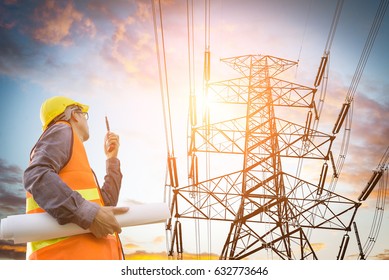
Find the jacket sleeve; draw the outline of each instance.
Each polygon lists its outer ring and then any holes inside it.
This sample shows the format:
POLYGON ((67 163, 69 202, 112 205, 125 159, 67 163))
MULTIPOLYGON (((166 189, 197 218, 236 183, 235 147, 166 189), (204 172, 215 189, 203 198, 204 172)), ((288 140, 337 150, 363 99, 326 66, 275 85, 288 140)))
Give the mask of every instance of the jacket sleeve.
POLYGON ((66 165, 71 155, 72 143, 73 138, 72 134, 72 130, 67 124, 56 124, 49 128, 41 137, 33 150, 30 163, 24 173, 24 186, 26 190, 32 194, 38 205, 57 220, 59 224, 74 223, 85 229, 89 228, 100 207, 96 204, 85 200, 78 192, 74 191, 64 183, 57 173, 66 165))
POLYGON ((110 158, 112 159, 107 159, 106 164, 106 175, 104 178, 104 183, 102 189, 101 187, 101 192, 104 202, 106 206, 116 206, 118 201, 120 189, 121 189, 122 175, 120 168, 120 163, 119 159, 115 158, 110 158))

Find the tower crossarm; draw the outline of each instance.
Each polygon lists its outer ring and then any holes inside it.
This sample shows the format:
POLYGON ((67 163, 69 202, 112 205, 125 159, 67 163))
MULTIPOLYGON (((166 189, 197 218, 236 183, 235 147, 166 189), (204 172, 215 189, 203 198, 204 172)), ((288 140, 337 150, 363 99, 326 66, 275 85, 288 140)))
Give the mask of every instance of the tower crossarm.
MULTIPOLYGON (((241 78, 233 79, 211 83, 209 86, 209 94, 211 102, 227 104, 237 104, 246 105, 248 101, 249 90, 259 96, 263 95, 265 90, 269 89, 263 86, 263 80, 252 81, 249 87, 249 80, 246 76, 241 78)), ((316 91, 316 89, 279 79, 275 78, 269 78, 269 82, 271 86, 271 92, 274 106, 285 106, 292 107, 309 108, 313 107, 313 103, 316 91)), ((256 101, 261 102, 261 99, 252 99, 251 102, 255 103, 256 101)))
MULTIPOLYGON (((277 137, 279 148, 278 152, 279 156, 297 158, 303 157, 311 159, 328 159, 328 155, 333 141, 336 137, 311 129, 309 133, 312 137, 306 137, 306 131, 305 127, 282 119, 274 118, 276 119, 256 123, 251 119, 251 128, 249 132, 252 136, 245 151, 249 151, 256 160, 251 166, 253 168, 266 161, 271 153, 271 143, 272 137, 277 137), (277 128, 277 135, 269 135, 266 131, 266 127, 270 121, 275 121, 277 128), (268 150, 265 146, 269 146, 268 150), (308 140, 309 145, 306 145, 308 140)), ((234 154, 244 154, 245 150, 245 138, 248 134, 244 128, 244 118, 230 120, 196 128, 193 131, 193 137, 196 137, 194 151, 199 152, 223 153, 234 154)))
POLYGON ((297 62, 280 58, 274 56, 264 55, 242 55, 244 56, 239 56, 228 58, 221 59, 221 61, 225 63, 237 71, 245 76, 249 76, 254 72, 263 72, 264 70, 269 71, 269 76, 275 76, 296 65, 297 62))

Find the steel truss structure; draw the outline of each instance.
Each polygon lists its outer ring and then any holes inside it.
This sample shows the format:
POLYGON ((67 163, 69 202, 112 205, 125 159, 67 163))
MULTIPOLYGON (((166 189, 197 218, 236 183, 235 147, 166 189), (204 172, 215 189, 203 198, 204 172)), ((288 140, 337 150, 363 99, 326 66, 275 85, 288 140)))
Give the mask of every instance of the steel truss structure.
POLYGON ((318 259, 309 238, 310 232, 314 229, 319 229, 349 231, 360 203, 349 199, 326 189, 325 181, 329 166, 333 161, 331 149, 335 136, 326 134, 312 128, 313 119, 317 117, 315 98, 316 89, 279 79, 280 74, 296 65, 296 62, 272 56, 258 55, 246 55, 221 60, 238 72, 242 77, 208 84, 208 90, 214 101, 238 108, 235 112, 242 112, 242 116, 217 122, 211 124, 207 111, 202 125, 192 125, 188 155, 190 160, 189 185, 184 187, 173 186, 171 204, 172 218, 168 222, 167 229, 173 231, 169 255, 173 256, 176 250, 178 258, 182 258, 182 231, 180 219, 190 219, 223 221, 230 224, 219 259, 242 259, 262 250, 270 250, 280 259, 318 259), (201 177, 198 158, 201 154, 214 154, 234 158, 239 157, 241 168, 236 171, 211 178, 199 179, 201 177), (313 183, 301 178, 299 168, 304 160, 322 163, 321 174, 317 174, 318 180, 313 183), (304 117, 294 122, 284 119, 279 115, 294 115, 293 110, 299 110, 304 117), (290 171, 290 166, 295 167, 295 172, 290 171))

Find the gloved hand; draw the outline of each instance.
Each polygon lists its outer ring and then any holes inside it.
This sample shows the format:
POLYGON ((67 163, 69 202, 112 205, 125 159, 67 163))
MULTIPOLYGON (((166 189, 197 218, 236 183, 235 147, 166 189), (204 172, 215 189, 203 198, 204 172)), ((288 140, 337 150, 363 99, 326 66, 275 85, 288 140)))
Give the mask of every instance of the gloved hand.
POLYGON ((121 232, 121 228, 114 215, 117 214, 121 214, 125 213, 130 209, 127 207, 119 207, 105 206, 100 208, 96 215, 94 220, 91 225, 89 229, 94 236, 98 238, 104 237, 115 232, 119 233, 121 232))

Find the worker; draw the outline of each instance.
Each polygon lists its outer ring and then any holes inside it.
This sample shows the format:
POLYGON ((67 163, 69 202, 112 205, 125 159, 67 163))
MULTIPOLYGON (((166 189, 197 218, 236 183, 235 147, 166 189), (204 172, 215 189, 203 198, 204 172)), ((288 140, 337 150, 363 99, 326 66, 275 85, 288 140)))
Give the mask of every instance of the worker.
POLYGON ((48 212, 60 224, 74 223, 84 229, 89 229, 90 233, 60 238, 27 243, 27 259, 52 259, 56 260, 65 259, 73 260, 90 259, 123 259, 123 252, 118 234, 122 229, 114 216, 128 211, 128 207, 116 207, 121 186, 122 175, 120 169, 120 162, 117 157, 119 148, 119 136, 109 131, 105 135, 104 150, 107 158, 106 163, 106 173, 103 186, 99 186, 96 177, 89 164, 83 142, 89 139, 88 114, 89 106, 85 105, 63 96, 56 96, 46 100, 41 107, 40 116, 44 131, 30 153, 30 163, 24 173, 24 186, 26 190, 26 213, 48 212))

